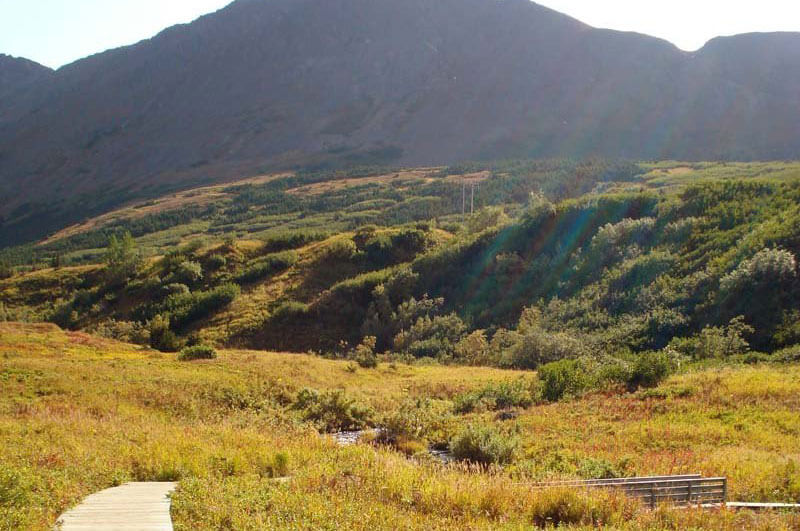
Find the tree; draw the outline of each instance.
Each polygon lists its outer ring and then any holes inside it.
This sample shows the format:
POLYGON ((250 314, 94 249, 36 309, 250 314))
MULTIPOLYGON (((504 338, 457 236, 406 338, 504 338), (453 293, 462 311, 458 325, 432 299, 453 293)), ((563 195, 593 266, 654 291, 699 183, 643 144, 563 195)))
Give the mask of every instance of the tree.
POLYGON ((109 242, 105 256, 106 269, 109 282, 114 283, 119 283, 124 282, 136 274, 142 262, 141 257, 136 247, 136 244, 130 232, 125 232, 120 239, 113 235, 109 238, 109 242))

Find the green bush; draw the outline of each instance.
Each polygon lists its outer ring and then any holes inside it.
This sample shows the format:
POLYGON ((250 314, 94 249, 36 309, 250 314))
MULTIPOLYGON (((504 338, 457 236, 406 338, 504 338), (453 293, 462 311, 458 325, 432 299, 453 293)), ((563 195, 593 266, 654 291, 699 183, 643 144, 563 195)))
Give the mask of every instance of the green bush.
POLYGON ((167 296, 174 295, 187 295, 191 293, 190 289, 187 285, 180 283, 171 283, 163 287, 163 289, 167 296))
POLYGON ((777 362, 789 363, 800 362, 800 345, 795 345, 795 346, 786 348, 779 351, 774 354, 772 359, 777 362))
POLYGON ((221 269, 227 265, 227 259, 225 256, 218 254, 212 254, 205 260, 205 264, 209 271, 217 271, 221 269))
POLYGON ((279 321, 290 321, 298 317, 308 315, 311 310, 310 306, 307 304, 295 301, 286 301, 275 309, 272 315, 272 319, 279 321))
POLYGON ((399 332, 394 339, 394 347, 397 351, 409 354, 416 358, 428 357, 437 358, 451 358, 455 352, 455 345, 459 343, 466 331, 466 325, 456 314, 452 313, 444 316, 437 315, 433 317, 426 316, 418 318, 412 326, 399 332))
POLYGON ((473 424, 467 426, 450 441, 450 448, 455 459, 486 465, 496 464, 501 465, 511 463, 514 459, 519 447, 519 441, 517 437, 504 434, 489 426, 478 424, 473 424))
POLYGON ((300 232, 290 232, 272 235, 264 240, 264 250, 270 253, 274 253, 303 247, 313 242, 323 240, 329 236, 327 232, 305 231, 300 232))
POLYGON ((514 368, 532 370, 547 363, 567 358, 575 358, 583 354, 586 350, 581 341, 566 333, 552 333, 536 328, 532 328, 524 333, 517 344, 510 350, 510 358, 505 364, 514 368))
POLYGON ((633 364, 630 374, 627 381, 627 386, 630 391, 634 391, 640 388, 649 388, 656 387, 670 375, 674 370, 674 363, 671 357, 665 352, 653 352, 651 353, 643 353, 639 355, 633 364))
POLYGON ((118 321, 111 319, 98 325, 96 332, 99 336, 124 342, 145 345, 150 345, 150 331, 146 325, 138 322, 124 321, 118 321))
POLYGON ((184 344, 170 328, 170 322, 168 317, 163 315, 157 315, 146 324, 149 331, 150 346, 163 352, 175 352, 181 349, 184 344))
POLYGON ((298 394, 293 409, 299 411, 303 420, 311 422, 320 430, 330 433, 341 431, 359 430, 371 425, 374 412, 368 407, 347 396, 342 390, 326 391, 321 393, 312 389, 303 389, 298 394))
POLYGON ((393 444, 408 440, 438 443, 447 443, 448 424, 452 417, 448 409, 448 404, 444 401, 436 401, 428 399, 420 399, 414 400, 408 399, 398 407, 394 408, 382 419, 381 424, 383 428, 381 435, 381 441, 393 444))
POLYGON ((539 368, 538 375, 542 383, 542 394, 545 399, 551 401, 557 401, 568 395, 577 395, 587 389, 590 383, 590 379, 579 360, 561 360, 555 362, 549 363, 539 368))
POLYGON ((360 367, 372 369, 378 367, 378 358, 374 351, 377 340, 374 336, 369 336, 364 338, 359 346, 354 350, 353 357, 360 367))
POLYGON ((196 346, 187 347, 182 350, 178 358, 181 361, 208 360, 217 358, 217 352, 213 347, 206 345, 194 345, 196 346))
POLYGON ((223 284, 209 291, 177 294, 171 295, 164 301, 163 308, 169 315, 174 329, 182 328, 193 322, 206 317, 226 306, 236 299, 240 293, 240 288, 234 284, 223 284))
POLYGON ((750 350, 749 342, 745 339, 745 335, 753 333, 754 329, 745 323, 743 317, 735 317, 727 326, 719 327, 706 326, 698 335, 687 338, 675 338, 669 345, 682 354, 689 356, 695 359, 725 359, 733 356, 745 354, 750 350))
POLYGON ((609 479, 621 477, 623 474, 613 463, 601 458, 598 459, 587 457, 582 459, 577 463, 578 467, 577 473, 581 477, 587 479, 609 479))
POLYGON ((279 253, 270 255, 254 263, 236 277, 236 282, 240 284, 251 284, 271 277, 288 269, 298 261, 298 255, 294 252, 289 252, 279 253))
POLYGON ((454 399, 454 412, 463 414, 477 410, 491 411, 516 407, 526 408, 532 405, 536 398, 532 392, 534 388, 532 383, 523 378, 512 381, 490 384, 482 389, 457 395, 454 399))
POLYGON ((203 271, 202 266, 200 263, 193 261, 185 260, 175 265, 173 265, 172 270, 169 274, 165 276, 165 282, 188 285, 193 286, 203 279, 203 271))
POLYGON ((289 465, 290 461, 289 456, 286 452, 279 452, 269 457, 265 456, 255 463, 261 475, 270 478, 286 478, 289 474, 289 465))

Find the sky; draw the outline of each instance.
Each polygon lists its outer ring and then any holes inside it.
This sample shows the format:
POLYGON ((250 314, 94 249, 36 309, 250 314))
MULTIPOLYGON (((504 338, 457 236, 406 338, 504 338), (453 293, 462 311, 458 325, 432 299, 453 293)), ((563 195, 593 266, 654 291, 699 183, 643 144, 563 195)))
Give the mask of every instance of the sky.
MULTIPOLYGON (((189 22, 204 14, 223 8, 231 0, 0 0, 0 53, 27 58, 55 68, 95 53, 133 43, 153 36, 163 29, 175 24, 189 22)), ((644 33, 663 38, 688 51, 697 50, 713 37, 756 31, 800 31, 800 0, 539 0, 542 4, 570 15, 593 26, 644 33)))

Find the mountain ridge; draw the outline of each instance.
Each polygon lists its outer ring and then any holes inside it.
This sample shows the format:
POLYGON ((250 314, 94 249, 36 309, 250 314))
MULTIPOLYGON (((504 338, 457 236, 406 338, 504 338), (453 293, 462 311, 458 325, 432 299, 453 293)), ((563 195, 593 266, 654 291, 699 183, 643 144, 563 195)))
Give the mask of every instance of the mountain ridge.
POLYGON ((398 3, 390 0, 239 0, 190 24, 170 27, 147 41, 95 55, 62 68, 0 110, 0 193, 5 232, 31 217, 75 218, 70 200, 106 205, 201 183, 220 182, 263 171, 322 164, 388 163, 411 166, 446 164, 463 160, 515 157, 599 157, 649 159, 779 159, 800 157, 800 104, 794 96, 800 88, 800 32, 714 39, 698 52, 684 52, 665 40, 634 33, 598 29, 529 1, 443 0, 434 4, 421 0, 398 3))

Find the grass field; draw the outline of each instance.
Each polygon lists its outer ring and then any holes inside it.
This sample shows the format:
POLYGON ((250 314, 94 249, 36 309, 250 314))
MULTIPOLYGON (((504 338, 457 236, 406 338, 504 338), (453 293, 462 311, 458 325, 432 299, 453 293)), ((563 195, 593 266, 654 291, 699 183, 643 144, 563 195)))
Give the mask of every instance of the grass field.
POLYGON ((428 459, 410 459, 388 448, 363 445, 341 448, 302 419, 292 403, 300 389, 343 390, 348 398, 372 410, 376 422, 409 401, 429 399, 447 410, 462 392, 484 388, 489 382, 516 381, 524 374, 494 369, 383 364, 377 369, 360 369, 351 363, 306 356, 246 351, 222 351, 217 361, 179 362, 174 356, 43 325, 0 324, 0 529, 50 529, 59 514, 89 493, 130 480, 179 480, 172 513, 178 529, 519 529, 560 523, 589 528, 601 525, 631 529, 798 529, 800 517, 791 514, 661 509, 650 511, 615 494, 530 490, 528 482, 548 478, 590 476, 608 470, 623 474, 699 472, 730 477, 731 498, 743 501, 798 501, 800 497, 800 418, 800 367, 767 365, 699 369, 680 374, 654 390, 590 395, 576 401, 534 405, 509 422, 500 422, 489 411, 450 416, 452 427, 479 422, 521 439, 517 459, 503 469, 460 465, 445 467, 428 459))

